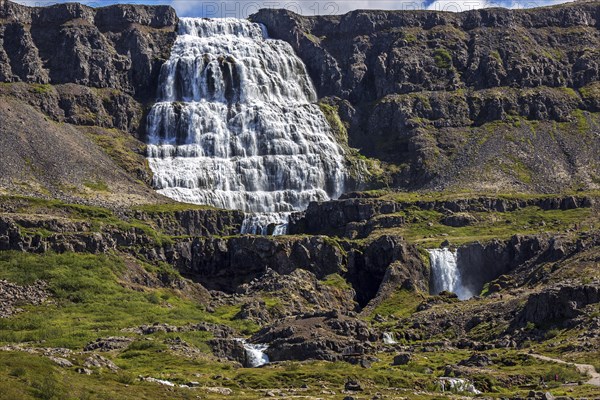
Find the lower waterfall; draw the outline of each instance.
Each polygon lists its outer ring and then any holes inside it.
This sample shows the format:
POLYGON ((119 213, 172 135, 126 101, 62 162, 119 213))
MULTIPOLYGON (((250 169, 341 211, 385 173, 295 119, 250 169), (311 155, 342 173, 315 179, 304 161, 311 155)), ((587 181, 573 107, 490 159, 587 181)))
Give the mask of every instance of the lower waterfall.
POLYGON ((430 257, 432 280, 431 294, 438 294, 443 291, 451 292, 456 294, 460 300, 466 300, 474 296, 474 293, 463 285, 460 271, 457 251, 452 251, 446 248, 440 249, 432 249, 428 250, 430 257))
POLYGON ((332 130, 318 105, 316 92, 304 65, 287 42, 267 38, 266 29, 261 25, 244 20, 226 18, 220 19, 182 18, 170 58, 161 68, 158 101, 148 114, 148 162, 154 174, 154 187, 162 194, 178 201, 241 210, 249 214, 242 230, 243 234, 285 233, 289 213, 304 210, 311 201, 321 201, 339 197, 343 192, 346 178, 343 150, 336 142, 332 130))
POLYGON ((264 352, 268 349, 268 345, 262 344, 253 344, 249 343, 244 339, 236 339, 243 345, 246 355, 246 366, 250 368, 257 368, 267 364, 270 362, 268 355, 264 352))

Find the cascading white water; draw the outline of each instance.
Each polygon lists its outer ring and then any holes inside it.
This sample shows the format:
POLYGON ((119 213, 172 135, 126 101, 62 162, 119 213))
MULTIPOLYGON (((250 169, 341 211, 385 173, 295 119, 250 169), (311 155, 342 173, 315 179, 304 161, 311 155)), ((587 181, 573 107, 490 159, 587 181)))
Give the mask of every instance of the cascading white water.
POLYGON ((397 344, 397 342, 394 338, 394 337, 393 333, 388 332, 384 332, 383 335, 383 340, 384 344, 397 344))
POLYGON ((310 201, 320 201, 339 196, 343 192, 345 179, 343 154, 324 115, 316 103, 317 97, 305 67, 288 43, 267 38, 264 27, 245 20, 181 18, 178 35, 169 60, 162 66, 158 100, 148 115, 148 160, 154 175, 154 184, 160 193, 179 201, 263 214, 249 217, 241 233, 262 233, 270 223, 279 226, 274 233, 280 233, 285 225, 284 214, 305 209, 310 201))
POLYGON ((482 392, 475 388, 475 386, 469 381, 465 379, 459 378, 443 377, 438 379, 438 383, 442 392, 463 393, 481 394, 482 392))
POLYGON ((432 294, 438 294, 443 291, 453 292, 462 300, 467 300, 475 295, 469 289, 462 285, 461 276, 459 268, 457 251, 452 251, 446 248, 434 249, 428 250, 430 257, 432 280, 433 285, 432 290, 432 294))
POLYGON ((253 344, 249 343, 244 339, 236 339, 243 344, 246 354, 247 362, 247 366, 251 368, 257 368, 267 364, 270 362, 268 355, 264 352, 268 349, 268 345, 262 344, 253 344))

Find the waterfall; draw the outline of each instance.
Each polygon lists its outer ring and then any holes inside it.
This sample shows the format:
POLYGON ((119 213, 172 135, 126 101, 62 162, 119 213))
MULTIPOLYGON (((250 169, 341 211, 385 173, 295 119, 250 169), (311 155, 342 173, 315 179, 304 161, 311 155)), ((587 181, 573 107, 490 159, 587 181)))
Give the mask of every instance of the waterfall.
POLYGON ((446 248, 434 249, 428 250, 430 257, 432 280, 432 294, 438 294, 443 291, 453 292, 457 295, 459 299, 464 300, 471 298, 474 294, 467 288, 463 286, 462 282, 457 253, 446 248))
POLYGON ((260 367, 269 363, 270 361, 268 355, 264 352, 268 349, 268 345, 262 344, 253 344, 249 343, 244 339, 236 339, 243 344, 246 354, 247 366, 251 368, 255 368, 260 367))
POLYGON ((393 333, 388 332, 384 332, 383 335, 383 340, 384 344, 397 344, 397 342, 394 338, 394 337, 393 333))
POLYGON ((268 39, 264 27, 246 20, 182 18, 170 58, 162 67, 158 92, 158 101, 148 114, 148 162, 154 174, 153 186, 162 194, 179 201, 228 209, 238 209, 251 214, 244 225, 245 233, 261 233, 271 229, 275 234, 285 231, 288 213, 305 209, 311 201, 320 201, 336 198, 343 193, 346 174, 343 165, 343 151, 337 143, 324 115, 316 104, 317 96, 304 65, 285 41, 268 39))
POLYGON ((481 394, 482 392, 476 389, 474 385, 469 381, 465 379, 457 378, 442 377, 438 379, 438 383, 442 392, 463 393, 481 394))

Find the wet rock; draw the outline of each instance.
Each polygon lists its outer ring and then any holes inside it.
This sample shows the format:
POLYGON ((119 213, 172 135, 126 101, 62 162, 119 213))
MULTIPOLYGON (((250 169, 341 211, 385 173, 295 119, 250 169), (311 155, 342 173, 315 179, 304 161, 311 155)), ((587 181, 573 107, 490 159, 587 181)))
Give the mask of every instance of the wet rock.
POLYGON ((536 138, 508 121, 516 115, 526 119, 569 122, 571 113, 579 109, 595 112, 600 102, 595 95, 589 100, 581 100, 576 90, 593 84, 600 78, 597 57, 591 53, 580 57, 576 48, 595 48, 595 37, 584 34, 575 42, 566 34, 553 32, 557 24, 582 32, 595 29, 597 4, 580 2, 575 5, 556 8, 539 8, 517 12, 513 10, 478 10, 451 14, 358 10, 342 16, 305 17, 286 10, 262 10, 251 16, 252 20, 266 25, 273 38, 286 40, 304 61, 320 97, 338 98, 339 116, 348 127, 349 140, 366 155, 390 162, 404 162, 403 171, 389 177, 395 185, 410 188, 448 187, 458 183, 462 187, 545 188, 559 190, 579 174, 583 174, 589 187, 593 187, 593 170, 586 166, 562 178, 552 171, 557 161, 568 164, 571 157, 583 164, 594 154, 586 149, 568 149, 568 156, 560 152, 560 142, 569 138, 542 139, 529 150, 515 145, 507 136, 476 145, 464 138, 464 130, 483 135, 476 127, 495 121, 520 135, 536 138), (487 177, 481 173, 488 165, 498 165, 499 159, 508 166, 514 165, 504 151, 513 148, 520 151, 531 179, 521 179, 511 171, 503 174, 498 168, 487 177), (520 35, 505 35, 510 30, 518 30, 520 35), (554 33, 539 38, 539 31, 554 33), (572 88, 575 92, 565 92, 561 87, 572 88), (564 57, 551 56, 558 50, 564 57))
POLYGON ((213 351, 213 354, 217 357, 226 359, 231 361, 235 361, 243 365, 247 365, 247 355, 244 347, 242 342, 238 340, 234 339, 211 339, 208 343, 211 347, 213 351))

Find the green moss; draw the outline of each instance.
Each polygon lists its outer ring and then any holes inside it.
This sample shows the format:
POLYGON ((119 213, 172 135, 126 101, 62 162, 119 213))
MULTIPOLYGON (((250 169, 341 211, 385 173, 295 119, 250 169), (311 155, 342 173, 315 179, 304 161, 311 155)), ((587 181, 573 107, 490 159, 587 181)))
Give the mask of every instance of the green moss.
POLYGON ((510 170, 519 181, 528 184, 532 182, 532 176, 530 170, 524 162, 516 157, 511 155, 507 157, 512 161, 512 165, 510 166, 510 170))
POLYGON ((419 304, 425 299, 425 295, 416 292, 403 289, 400 289, 384 300, 374 308, 369 319, 373 319, 378 314, 386 317, 393 315, 396 317, 405 317, 409 316, 415 312, 419 304))
POLYGON ((452 57, 448 50, 444 49, 436 49, 434 53, 434 59, 435 65, 439 68, 445 69, 449 69, 452 65, 452 57))
POLYGON ((320 44, 321 41, 322 40, 311 33, 309 32, 305 32, 304 35, 312 42, 316 44, 320 44))
POLYGON ((579 91, 581 95, 585 100, 589 101, 593 101, 600 102, 600 82, 593 82, 586 86, 579 89, 579 91))
POLYGON ((83 185, 89 189, 93 190, 94 191, 100 191, 105 192, 109 191, 109 188, 105 181, 100 180, 96 180, 98 181, 85 181, 83 185))
POLYGON ((84 131, 90 139, 92 139, 115 163, 133 176, 138 178, 142 184, 149 183, 152 173, 144 156, 146 152, 146 146, 128 133, 114 129, 105 129, 94 127, 81 127, 80 129, 84 131))
POLYGON ((403 38, 405 40, 409 43, 413 43, 417 42, 417 38, 414 34, 410 33, 404 33, 403 38))
POLYGON ((591 130, 591 126, 587 117, 587 113, 581 110, 576 110, 572 112, 572 116, 576 119, 577 129, 580 134, 585 134, 591 130))
POLYGON ((498 51, 492 51, 490 54, 492 57, 498 61, 498 63, 502 64, 502 59, 498 51))
POLYGON ((335 288, 342 290, 348 290, 352 288, 351 286, 343 277, 336 273, 337 274, 332 274, 327 276, 322 280, 319 282, 323 285, 335 288))
POLYGON ((196 301, 182 298, 173 290, 165 288, 134 290, 120 283, 125 267, 122 257, 107 255, 88 255, 71 253, 38 255, 9 252, 1 252, 0 257, 0 278, 23 285, 31 284, 38 280, 46 281, 53 298, 52 302, 38 306, 25 306, 25 312, 10 318, 0 319, 0 343, 44 342, 44 346, 78 349, 98 337, 123 335, 122 329, 158 322, 179 325, 204 321, 227 324, 247 332, 256 331, 256 326, 246 321, 233 320, 240 308, 220 309, 213 314, 206 312, 203 306, 196 301))
POLYGON ((46 94, 52 91, 52 86, 49 84, 30 84, 30 88, 31 92, 38 94, 46 94))
POLYGON ((347 126, 344 124, 339 116, 339 112, 338 107, 324 102, 319 102, 319 106, 326 118, 335 135, 339 142, 343 144, 348 142, 348 137, 347 126))

